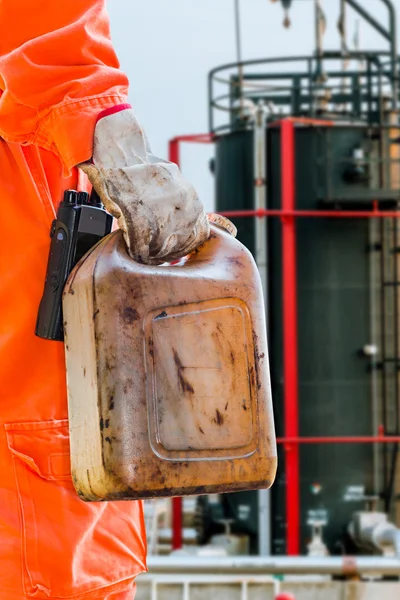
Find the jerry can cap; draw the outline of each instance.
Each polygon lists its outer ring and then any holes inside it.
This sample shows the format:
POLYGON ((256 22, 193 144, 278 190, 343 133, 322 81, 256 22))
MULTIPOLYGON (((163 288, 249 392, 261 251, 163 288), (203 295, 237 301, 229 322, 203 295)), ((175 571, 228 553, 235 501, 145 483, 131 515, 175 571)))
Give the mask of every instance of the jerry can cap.
POLYGON ((223 229, 229 233, 236 238, 237 234, 237 228, 230 220, 223 216, 215 213, 208 213, 207 215, 209 222, 223 229))

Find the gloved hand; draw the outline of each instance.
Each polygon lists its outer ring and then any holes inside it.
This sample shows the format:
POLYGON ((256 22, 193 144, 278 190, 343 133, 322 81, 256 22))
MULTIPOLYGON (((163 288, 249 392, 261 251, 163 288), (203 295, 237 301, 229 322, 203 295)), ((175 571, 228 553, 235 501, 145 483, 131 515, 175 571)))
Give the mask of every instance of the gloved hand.
POLYGON ((151 154, 146 138, 131 107, 100 118, 95 126, 93 156, 93 160, 78 165, 87 175, 107 210, 118 219, 119 227, 123 232, 130 256, 140 262, 151 264, 160 264, 178 259, 192 252, 209 237, 209 223, 203 207, 193 186, 184 179, 178 167, 174 164, 160 159, 151 154))

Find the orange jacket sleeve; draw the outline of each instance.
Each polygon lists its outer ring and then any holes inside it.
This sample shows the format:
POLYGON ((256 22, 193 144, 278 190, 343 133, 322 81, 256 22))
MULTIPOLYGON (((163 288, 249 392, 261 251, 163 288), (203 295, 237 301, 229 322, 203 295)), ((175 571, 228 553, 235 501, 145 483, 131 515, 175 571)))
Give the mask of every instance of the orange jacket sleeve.
POLYGON ((67 173, 73 166, 91 157, 92 152, 93 132, 97 116, 105 108, 125 102, 128 88, 127 77, 119 70, 119 64, 111 43, 109 22, 105 7, 105 0, 29 0, 0 0, 0 136, 7 141, 23 144, 34 144, 52 151, 59 156, 67 173))

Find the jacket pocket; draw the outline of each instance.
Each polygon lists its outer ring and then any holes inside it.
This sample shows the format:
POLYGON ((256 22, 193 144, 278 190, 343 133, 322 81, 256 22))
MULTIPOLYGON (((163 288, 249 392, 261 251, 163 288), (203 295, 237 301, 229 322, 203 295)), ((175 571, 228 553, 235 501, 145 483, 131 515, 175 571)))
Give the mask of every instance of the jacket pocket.
POLYGON ((134 577, 145 569, 145 539, 142 504, 138 502, 106 503, 86 503, 80 500, 73 487, 70 472, 69 437, 67 420, 9 424, 5 425, 9 449, 12 453, 22 522, 23 580, 25 595, 34 598, 98 598, 97 593, 104 588, 111 591, 128 589, 134 577))

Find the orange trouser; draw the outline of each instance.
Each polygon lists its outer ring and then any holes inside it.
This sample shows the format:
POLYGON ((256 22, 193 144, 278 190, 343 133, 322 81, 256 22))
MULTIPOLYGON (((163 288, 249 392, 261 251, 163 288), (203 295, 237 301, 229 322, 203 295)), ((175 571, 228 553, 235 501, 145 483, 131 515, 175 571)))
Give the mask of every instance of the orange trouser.
POLYGON ((1 470, 0 491, 0 600, 21 600, 25 598, 101 599, 126 600, 133 597, 134 576, 145 569, 145 537, 142 504, 138 502, 86 503, 80 500, 73 489, 70 474, 64 356, 63 343, 41 340, 34 335, 36 315, 43 288, 49 245, 49 232, 54 213, 52 199, 60 199, 63 187, 78 186, 76 169, 68 180, 61 178, 61 164, 56 156, 31 146, 24 147, 0 141, 0 188, 1 210, 0 255, 0 457, 1 470))

